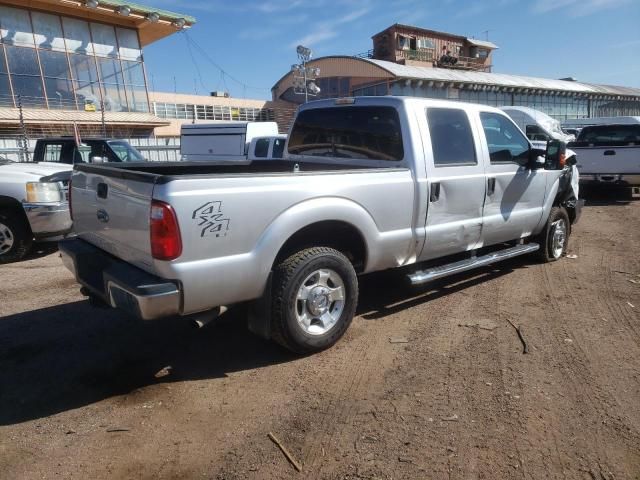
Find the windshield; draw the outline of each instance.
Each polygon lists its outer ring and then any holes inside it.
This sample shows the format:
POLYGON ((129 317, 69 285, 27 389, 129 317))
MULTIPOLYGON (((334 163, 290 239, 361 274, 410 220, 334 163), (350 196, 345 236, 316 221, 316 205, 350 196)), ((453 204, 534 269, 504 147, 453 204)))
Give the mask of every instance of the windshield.
POLYGON ((621 145, 640 142, 640 125, 603 125, 601 126, 590 126, 582 129, 577 140, 580 142, 602 144, 612 145, 616 144, 621 145))
POLYGON ((145 162, 146 160, 138 151, 125 141, 108 141, 107 143, 122 162, 145 162))

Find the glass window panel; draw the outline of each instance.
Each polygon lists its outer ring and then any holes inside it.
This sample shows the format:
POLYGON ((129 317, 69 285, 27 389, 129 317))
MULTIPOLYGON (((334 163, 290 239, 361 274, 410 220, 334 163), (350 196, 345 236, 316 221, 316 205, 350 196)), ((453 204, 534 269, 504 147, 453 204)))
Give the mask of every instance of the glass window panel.
POLYGON ((95 23, 91 23, 91 31, 93 42, 95 55, 100 56, 117 56, 116 45, 117 45, 114 27, 107 25, 95 23))
POLYGON ((91 37, 89 31, 89 27, 87 22, 70 18, 62 17, 62 21, 67 51, 75 53, 93 54, 93 46, 91 42, 91 37))
POLYGON ((35 49, 31 49, 22 47, 11 47, 7 46, 6 51, 8 59, 9 67, 11 74, 20 75, 29 75, 40 76, 40 72, 37 60, 35 49))
POLYGON ((49 108, 56 109, 76 109, 75 98, 72 85, 72 81, 69 79, 45 77, 44 82, 48 100, 49 102, 49 108))
POLYGON ((44 75, 48 77, 70 78, 69 72, 69 68, 66 55, 65 53, 46 51, 40 51, 39 54, 43 72, 44 75))
POLYGON ((105 111, 127 111, 128 109, 123 85, 113 84, 103 84, 103 90, 104 107, 105 111))
POLYGON ((43 89, 42 79, 38 76, 38 77, 19 75, 12 75, 14 94, 21 96, 22 105, 28 107, 46 107, 46 102, 43 89))
POLYGON ((11 95, 10 85, 9 82, 8 75, 0 73, 0 107, 13 107, 13 99, 11 95))
POLYGON ((138 61, 142 60, 142 53, 140 47, 136 30, 121 28, 116 28, 117 37, 120 57, 124 59, 138 61))
POLYGON ((65 46, 61 24, 60 17, 39 12, 32 12, 32 20, 35 33, 35 39, 37 47, 44 49, 50 49, 58 51, 65 51, 65 46))
POLYGON ((17 9, 3 6, 0 6, 0 35, 4 44, 34 47, 34 40, 28 10, 17 9))
POLYGON ((71 65, 72 75, 75 80, 77 80, 78 84, 82 86, 89 84, 97 83, 98 81, 97 71, 95 61, 93 57, 82 55, 70 55, 69 58, 71 65))
POLYGON ((118 84, 123 84, 123 81, 120 63, 118 60, 110 59, 102 59, 98 59, 98 63, 100 70, 101 80, 103 83, 118 84))
POLYGON ((125 83, 130 85, 145 86, 145 82, 142 64, 141 62, 135 62, 123 60, 122 63, 125 83))

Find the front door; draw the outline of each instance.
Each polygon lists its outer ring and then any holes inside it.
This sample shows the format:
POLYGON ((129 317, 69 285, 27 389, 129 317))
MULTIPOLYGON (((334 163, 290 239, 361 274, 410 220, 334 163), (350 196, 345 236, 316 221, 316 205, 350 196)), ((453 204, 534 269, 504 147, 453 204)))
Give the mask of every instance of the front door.
POLYGON ((480 120, 486 143, 482 151, 485 157, 487 185, 481 239, 481 245, 486 246, 529 236, 541 219, 546 188, 546 171, 542 169, 532 169, 528 167, 530 145, 526 138, 510 119, 501 114, 490 112, 480 112, 480 120))
POLYGON ((485 175, 483 165, 476 154, 481 147, 474 139, 469 118, 466 112, 459 108, 428 108, 426 112, 428 138, 424 138, 425 158, 427 168, 428 202, 426 224, 426 241, 419 260, 426 260, 474 249, 479 241, 482 227, 482 213, 485 194, 485 175))

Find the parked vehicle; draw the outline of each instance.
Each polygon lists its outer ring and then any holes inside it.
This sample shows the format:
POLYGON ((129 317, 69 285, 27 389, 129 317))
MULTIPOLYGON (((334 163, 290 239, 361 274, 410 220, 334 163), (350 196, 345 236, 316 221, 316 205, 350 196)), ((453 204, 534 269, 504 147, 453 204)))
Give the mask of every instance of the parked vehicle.
POLYGON ((37 140, 33 155, 33 161, 38 162, 75 164, 82 163, 125 162, 138 162, 145 161, 145 157, 125 140, 96 138, 85 138, 81 140, 82 144, 78 147, 73 137, 61 137, 59 138, 47 138, 37 140))
POLYGON ((640 123, 636 124, 629 124, 597 125, 584 127, 576 141, 569 144, 572 150, 576 152, 578 161, 577 166, 580 172, 580 181, 585 184, 606 184, 631 187, 640 186, 640 123))
POLYGON ((251 155, 249 148, 252 143, 253 139, 259 137, 274 137, 278 135, 277 122, 251 122, 231 121, 229 122, 214 122, 198 124, 183 124, 181 128, 181 153, 183 161, 188 161, 249 164, 251 155))
POLYGON ((640 124, 640 116, 622 116, 618 117, 604 117, 582 118, 564 120, 562 123, 562 128, 582 128, 587 126, 604 125, 611 125, 615 124, 619 125, 640 124))
POLYGON ((554 139, 566 142, 575 140, 575 136, 565 133, 562 129, 559 121, 542 112, 529 107, 510 106, 500 107, 518 126, 526 135, 536 148, 545 148, 547 141, 554 139))
POLYGON ((282 134, 277 135, 261 137, 256 137, 251 140, 248 151, 248 161, 258 161, 278 159, 282 159, 283 157, 286 140, 286 135, 282 134))
POLYGON ((63 236, 71 231, 71 222, 66 194, 71 165, 53 165, 42 163, 19 163, 0 158, 0 264, 20 260, 28 253, 34 240, 43 241, 59 240, 63 236))
POLYGON ((331 346, 342 336, 353 318, 358 298, 358 274, 405 266, 409 282, 415 285, 535 251, 544 262, 557 261, 565 252, 572 225, 580 215, 580 204, 570 188, 571 173, 560 141, 550 141, 546 152, 535 149, 506 113, 488 106, 417 98, 384 96, 348 98, 311 102, 301 106, 288 137, 284 161, 254 162, 249 165, 211 165, 206 163, 78 165, 73 174, 71 194, 77 239, 60 242, 63 262, 75 275, 85 294, 146 320, 173 315, 203 315, 224 306, 251 301, 250 329, 296 352, 312 352, 331 346))

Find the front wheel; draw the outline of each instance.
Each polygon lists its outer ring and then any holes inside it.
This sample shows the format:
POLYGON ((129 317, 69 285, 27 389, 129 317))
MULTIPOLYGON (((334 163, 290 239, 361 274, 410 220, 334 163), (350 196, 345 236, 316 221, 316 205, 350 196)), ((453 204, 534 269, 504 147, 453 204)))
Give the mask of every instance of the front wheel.
POLYGON ((0 264, 18 261, 24 257, 30 249, 32 244, 32 236, 29 228, 22 219, 11 211, 7 212, 0 211, 0 264))
POLYGON ((275 268, 273 277, 272 322, 271 336, 275 341, 291 351, 302 354, 323 350, 335 344, 347 330, 354 316, 358 297, 358 285, 356 273, 350 261, 339 251, 326 247, 315 247, 302 250, 290 256, 275 268))
POLYGON ((565 209, 560 207, 553 207, 550 213, 544 229, 538 238, 540 243, 539 258, 544 262, 552 262, 557 260, 565 254, 568 246, 568 242, 571 227, 568 215, 565 209))

